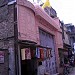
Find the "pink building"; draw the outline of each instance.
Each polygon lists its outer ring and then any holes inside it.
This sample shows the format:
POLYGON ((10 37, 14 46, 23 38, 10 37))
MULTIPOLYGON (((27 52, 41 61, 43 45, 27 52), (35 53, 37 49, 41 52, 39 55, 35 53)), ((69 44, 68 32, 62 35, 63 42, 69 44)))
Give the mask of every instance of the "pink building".
POLYGON ((39 6, 35 4, 35 5, 26 0, 8 0, 0 0, 0 10, 1 14, 0 15, 0 41, 0 53, 3 53, 3 55, 0 60, 0 74, 3 75, 33 75, 37 75, 39 64, 39 62, 42 62, 43 67, 45 67, 46 72, 50 75, 57 74, 55 73, 60 72, 59 69, 59 63, 60 63, 59 59, 58 48, 63 48, 62 37, 62 32, 60 28, 60 23, 58 18, 56 16, 55 18, 51 16, 51 17, 39 6))
MULTIPOLYGON (((18 29, 18 34, 19 32, 18 39, 21 40, 27 40, 32 41, 37 43, 37 45, 40 45, 45 47, 47 46, 53 49, 53 52, 51 52, 52 56, 50 60, 49 59, 49 64, 51 64, 50 67, 51 70, 49 71, 51 74, 55 71, 57 70, 55 69, 59 69, 59 59, 58 48, 63 48, 62 36, 62 32, 60 28, 60 26, 59 19, 57 18, 51 18, 40 6, 36 5, 32 5, 30 2, 18 0, 17 7, 18 9, 17 13, 18 29), (50 40, 48 40, 47 39, 47 37, 45 37, 44 33, 45 34, 47 35, 48 33, 50 37, 53 37, 48 39, 50 40), (42 34, 43 32, 44 34, 42 34), (46 42, 47 40, 47 43, 46 42), (48 42, 49 41, 49 44, 48 42), (53 43, 50 43, 51 42, 53 43)), ((59 73, 59 70, 58 71, 59 73)))
MULTIPOLYGON (((49 65, 50 69, 49 73, 52 74, 58 72, 59 72, 59 59, 58 48, 63 48, 62 36, 62 32, 60 28, 60 23, 58 18, 57 17, 55 18, 51 18, 40 6, 31 4, 30 2, 24 0, 20 1, 22 0, 18 0, 17 5, 17 10, 18 8, 17 13, 18 29, 18 39, 20 40, 24 40, 31 41, 37 43, 37 45, 43 46, 44 47, 48 47, 52 49, 51 54, 52 54, 52 58, 51 56, 50 60, 46 60, 49 61, 50 67, 49 65), (48 36, 45 35, 49 35, 49 39, 48 36)), ((47 61, 43 61, 43 62, 45 66, 45 62, 47 61)))

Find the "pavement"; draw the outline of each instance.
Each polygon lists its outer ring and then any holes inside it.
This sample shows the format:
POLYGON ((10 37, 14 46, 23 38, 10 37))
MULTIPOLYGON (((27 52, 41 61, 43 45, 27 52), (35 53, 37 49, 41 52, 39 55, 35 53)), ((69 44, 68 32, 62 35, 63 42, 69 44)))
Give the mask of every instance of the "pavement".
POLYGON ((69 74, 70 75, 75 75, 75 66, 73 69, 69 74))

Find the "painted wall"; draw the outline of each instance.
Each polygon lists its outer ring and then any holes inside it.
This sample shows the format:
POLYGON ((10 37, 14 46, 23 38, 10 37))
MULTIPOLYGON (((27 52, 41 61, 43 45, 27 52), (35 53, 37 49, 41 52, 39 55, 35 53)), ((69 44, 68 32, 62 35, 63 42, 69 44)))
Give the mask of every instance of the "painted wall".
POLYGON ((62 37, 62 33, 58 31, 56 32, 54 33, 56 33, 55 36, 55 44, 56 46, 55 47, 56 51, 55 49, 56 59, 57 69, 58 73, 61 73, 61 70, 59 64, 60 64, 59 53, 58 48, 63 48, 63 44, 62 37))
POLYGON ((18 29, 18 39, 23 40, 28 40, 36 42, 36 33, 35 22, 35 18, 33 10, 32 10, 24 5, 20 4, 18 4, 17 7, 18 8, 17 13, 18 29))
POLYGON ((33 6, 32 4, 33 8, 28 7, 28 3, 27 6, 25 1, 23 2, 22 3, 23 0, 22 1, 20 0, 19 1, 17 6, 18 10, 17 15, 18 13, 17 17, 18 15, 17 19, 18 23, 18 38, 21 40, 28 40, 36 42, 39 46, 40 44, 39 29, 40 28, 44 30, 54 36, 54 46, 50 44, 51 48, 52 46, 53 52, 53 57, 55 57, 50 60, 56 63, 56 68, 60 69, 59 68, 59 62, 58 64, 59 61, 58 48, 62 48, 63 46, 62 39, 62 35, 60 27, 59 19, 58 18, 54 19, 49 16, 40 6, 35 5, 33 6))
MULTIPOLYGON (((63 48, 62 34, 62 30, 60 28, 60 23, 58 18, 55 18, 53 19, 48 15, 38 6, 36 6, 36 14, 37 12, 36 17, 37 31, 38 34, 38 27, 53 35, 54 35, 54 51, 56 51, 52 54, 56 57, 53 59, 52 60, 52 61, 56 59, 56 66, 58 73, 59 71, 59 61, 60 63, 59 59, 58 48, 63 48)), ((39 42, 40 40, 38 36, 39 42)), ((39 37, 39 34, 38 35, 39 37)), ((51 45, 51 44, 50 43, 50 45, 51 45)))
POLYGON ((52 56, 50 59, 46 59, 45 62, 49 63, 49 69, 47 69, 50 74, 52 74, 56 73, 56 64, 55 55, 55 51, 54 47, 55 49, 54 42, 54 36, 47 32, 40 29, 39 30, 40 42, 41 47, 42 46, 51 48, 51 52, 52 56))

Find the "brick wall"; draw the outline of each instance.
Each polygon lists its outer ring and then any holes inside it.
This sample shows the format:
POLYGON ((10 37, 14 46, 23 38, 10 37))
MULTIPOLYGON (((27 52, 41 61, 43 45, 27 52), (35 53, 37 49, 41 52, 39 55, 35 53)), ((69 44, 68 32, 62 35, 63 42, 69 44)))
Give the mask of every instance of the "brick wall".
MULTIPOLYGON (((1 75, 9 75, 7 74, 11 75, 15 75, 15 59, 14 55, 15 57, 14 48, 14 37, 13 39, 14 33, 14 13, 13 9, 14 11, 13 5, 8 5, 10 6, 7 5, 2 6, 4 7, 0 7, 0 14, 1 12, 0 17, 0 49, 7 49, 9 53, 9 56, 6 58, 5 56, 5 60, 9 59, 8 60, 10 61, 5 61, 4 63, 6 64, 0 64, 0 65, 1 70, 0 71, 2 70, 1 75), (1 66, 2 65, 4 65, 4 67, 1 66), (4 72, 6 71, 9 73, 4 72), (7 66, 7 67, 6 68, 6 66, 7 66), (4 68, 5 68, 5 69, 4 70, 4 68)), ((3 0, 2 0, 0 1, 5 1, 3 0)))

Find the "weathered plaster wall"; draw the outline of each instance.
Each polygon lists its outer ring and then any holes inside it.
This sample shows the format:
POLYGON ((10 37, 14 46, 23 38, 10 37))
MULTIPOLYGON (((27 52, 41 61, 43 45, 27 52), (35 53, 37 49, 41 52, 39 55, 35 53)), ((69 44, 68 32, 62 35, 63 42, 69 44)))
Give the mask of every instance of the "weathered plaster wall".
MULTIPOLYGON (((7 60, 9 61, 5 61, 4 66, 5 67, 1 67, 0 65, 0 68, 5 68, 1 73, 1 75, 9 75, 7 74, 11 75, 15 75, 15 55, 13 54, 15 54, 14 50, 15 52, 14 47, 14 37, 13 39, 14 35, 14 6, 12 5, 9 6, 7 5, 1 8, 0 9, 1 9, 3 10, 0 10, 0 12, 6 16, 4 19, 3 18, 1 22, 0 20, 0 48, 3 49, 7 49, 9 53, 9 55, 7 59, 6 57, 5 60, 9 59, 7 60), (6 70, 8 73, 5 73, 6 70), (3 8, 4 8, 5 9, 3 9, 3 8), (5 13, 2 13, 3 12, 5 13), (8 64, 5 64, 6 63, 8 64)), ((3 17, 3 16, 2 15, 2 17, 3 17)), ((8 53, 7 52, 7 54, 8 54, 8 53)), ((0 69, 0 71, 1 71, 1 70, 0 69)))

